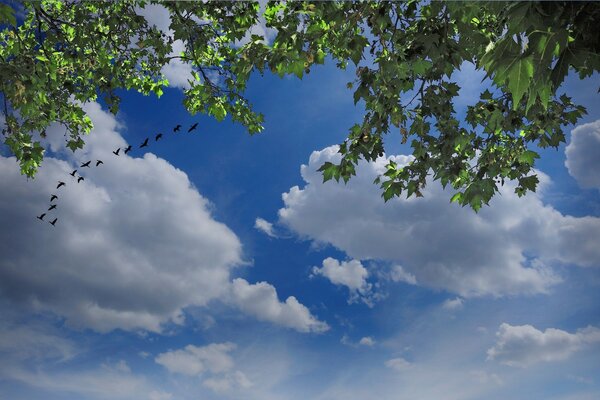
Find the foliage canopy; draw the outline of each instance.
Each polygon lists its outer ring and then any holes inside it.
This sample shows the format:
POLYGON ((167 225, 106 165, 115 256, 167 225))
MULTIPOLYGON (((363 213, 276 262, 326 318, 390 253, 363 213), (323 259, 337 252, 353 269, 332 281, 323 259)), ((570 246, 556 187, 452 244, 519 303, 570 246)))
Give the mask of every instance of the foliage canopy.
POLYGON ((599 3, 549 2, 436 2, 420 1, 386 2, 269 2, 262 12, 258 2, 63 1, 43 0, 14 6, 0 5, 0 75, 5 120, 4 141, 16 156, 23 174, 33 178, 43 159, 44 149, 31 133, 44 131, 53 121, 64 125, 68 133, 68 147, 74 151, 83 146, 82 136, 93 127, 80 104, 102 98, 114 114, 119 110, 118 88, 160 96, 167 82, 160 70, 173 59, 179 59, 193 67, 183 104, 192 113, 204 113, 221 120, 229 116, 253 134, 261 131, 263 116, 255 112, 243 94, 249 78, 253 72, 303 77, 316 64, 323 64, 328 57, 342 69, 356 65, 356 81, 347 83, 356 103, 364 102, 365 112, 362 123, 352 126, 339 150, 342 156, 340 164, 326 163, 320 168, 325 179, 348 180, 354 174, 358 159, 373 160, 384 154, 384 140, 389 132, 400 132, 386 138, 410 143, 414 160, 403 168, 390 161, 384 174, 377 179, 385 200, 403 194, 420 196, 428 175, 458 190, 451 200, 478 210, 491 199, 505 179, 517 181, 516 192, 520 195, 535 190, 538 180, 533 170, 538 154, 534 148, 557 147, 566 140, 562 126, 575 123, 586 110, 572 103, 570 97, 555 95, 571 68, 583 79, 600 70, 599 3), (449 77, 466 61, 485 71, 493 83, 467 111, 465 122, 458 119, 452 103, 461 88, 449 77), (142 7, 159 3, 169 11, 172 35, 162 32, 139 14, 142 7), (272 41, 253 33, 252 27, 262 22, 277 33, 272 41), (180 39, 186 45, 182 54, 173 54, 173 44, 180 39), (15 10, 23 11, 24 19, 17 22, 15 10))

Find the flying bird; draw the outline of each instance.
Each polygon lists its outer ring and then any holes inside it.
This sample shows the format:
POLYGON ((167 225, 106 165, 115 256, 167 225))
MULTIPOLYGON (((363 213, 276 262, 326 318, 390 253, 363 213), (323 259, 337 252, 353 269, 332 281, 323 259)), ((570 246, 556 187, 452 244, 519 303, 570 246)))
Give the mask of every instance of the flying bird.
POLYGON ((79 167, 88 167, 89 169, 91 161, 91 160, 89 161, 84 163, 79 167))
POLYGON ((42 213, 41 215, 36 217, 37 218, 43 221, 44 216, 45 218, 46 213, 42 213))
POLYGON ((48 210, 49 211, 50 211, 56 208, 57 206, 58 205, 54 204, 50 206, 48 210))
POLYGON ((58 199, 58 196, 57 196, 53 194, 51 197, 50 202, 54 201, 52 200, 58 199))
POLYGON ((155 141, 157 141, 162 138, 163 134, 162 136, 162 133, 160 133, 155 136, 155 141))
POLYGON ((132 147, 130 144, 124 151, 124 154, 127 154, 130 150, 131 152, 132 147))
POLYGON ((114 152, 112 153, 116 155, 119 156, 119 151, 120 153, 121 148, 119 148, 115 151, 112 151, 114 152))
POLYGON ((79 183, 84 180, 84 177, 80 176, 77 181, 77 183, 79 183))
POLYGON ((99 160, 97 160, 96 165, 96 167, 100 165, 100 164, 104 164, 103 161, 99 160))
POLYGON ((173 130, 173 132, 178 132, 180 129, 182 125, 178 124, 173 130))
POLYGON ((148 145, 149 138, 146 138, 144 142, 140 145, 140 148, 147 147, 148 145))
POLYGON ((77 171, 77 169, 74 170, 69 174, 74 177, 77 171))
POLYGON ((59 188, 62 186, 65 186, 66 185, 65 182, 59 181, 59 182, 56 188, 58 189, 59 188))
POLYGON ((199 123, 196 123, 192 125, 188 130, 188 132, 192 132, 190 131, 195 130, 198 124, 199 123))
POLYGON ((48 222, 52 225, 55 226, 56 222, 57 222, 57 218, 53 219, 55 220, 48 222))

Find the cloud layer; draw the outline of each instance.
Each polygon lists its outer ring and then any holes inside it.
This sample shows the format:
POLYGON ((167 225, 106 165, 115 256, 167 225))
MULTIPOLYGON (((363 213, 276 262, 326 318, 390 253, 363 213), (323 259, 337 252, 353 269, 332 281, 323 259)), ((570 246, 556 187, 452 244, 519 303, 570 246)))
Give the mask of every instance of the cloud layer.
MULTIPOLYGON (((306 185, 302 188, 295 186, 283 194, 284 208, 279 210, 280 222, 301 237, 320 243, 328 243, 343 251, 350 257, 357 260, 383 260, 401 266, 399 280, 447 290, 465 297, 530 293, 543 293, 560 280, 550 267, 554 262, 600 267, 600 251, 593 238, 600 236, 600 219, 592 217, 578 218, 563 215, 541 201, 540 194, 531 194, 524 198, 517 198, 512 184, 506 185, 492 202, 492 206, 484 208, 480 213, 449 203, 451 193, 443 190, 438 183, 431 182, 424 192, 424 198, 393 199, 385 204, 380 196, 380 189, 371 183, 378 174, 384 172, 387 161, 392 160, 403 166, 410 160, 407 156, 383 157, 372 163, 359 162, 356 175, 346 185, 329 182, 323 184, 321 173, 315 171, 326 161, 338 162, 337 145, 312 153, 308 165, 301 166, 301 173, 306 185)), ((542 191, 549 182, 547 175, 539 173, 542 191)))

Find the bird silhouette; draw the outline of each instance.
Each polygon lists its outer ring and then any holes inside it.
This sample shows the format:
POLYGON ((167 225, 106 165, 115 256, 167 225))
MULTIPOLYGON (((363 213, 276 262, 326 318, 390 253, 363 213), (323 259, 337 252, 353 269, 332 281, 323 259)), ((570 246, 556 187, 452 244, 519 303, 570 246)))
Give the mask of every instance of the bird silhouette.
POLYGON ((121 148, 119 148, 115 151, 112 151, 114 152, 112 153, 116 155, 119 156, 119 151, 120 153, 121 148))
POLYGON ((57 206, 58 205, 54 204, 50 206, 48 210, 49 211, 50 211, 56 208, 57 206))
POLYGON ((53 194, 52 195, 50 201, 51 202, 56 199, 58 199, 58 196, 57 196, 53 194))
POLYGON ((88 167, 89 169, 91 161, 91 160, 89 161, 84 163, 79 167, 88 167))
POLYGON ((42 213, 41 215, 36 217, 37 218, 43 221, 44 216, 45 218, 46 213, 42 213))
POLYGON ((53 219, 55 220, 48 222, 52 225, 55 226, 56 222, 57 222, 57 218, 53 219))
POLYGON ((100 164, 104 164, 103 161, 99 160, 97 160, 96 165, 96 167, 100 165, 100 164))
POLYGON ((149 138, 146 138, 142 144, 141 143, 140 148, 147 147, 148 145, 149 138))
POLYGON ((77 183, 79 183, 84 180, 84 177, 80 176, 77 181, 77 183))
POLYGON ((124 154, 127 154, 130 150, 131 152, 132 147, 130 144, 124 151, 124 154))
POLYGON ((188 130, 188 132, 192 132, 190 131, 195 130, 198 124, 199 123, 196 123, 192 125, 188 130))
POLYGON ((74 170, 69 174, 74 177, 77 171, 77 169, 74 170))
POLYGON ((62 186, 66 186, 65 182, 59 181, 59 182, 56 188, 58 189, 59 188, 62 186))
POLYGON ((155 136, 155 141, 157 141, 162 138, 163 134, 162 136, 162 133, 160 133, 155 136))
POLYGON ((180 129, 182 125, 178 124, 173 130, 173 132, 178 132, 180 129))

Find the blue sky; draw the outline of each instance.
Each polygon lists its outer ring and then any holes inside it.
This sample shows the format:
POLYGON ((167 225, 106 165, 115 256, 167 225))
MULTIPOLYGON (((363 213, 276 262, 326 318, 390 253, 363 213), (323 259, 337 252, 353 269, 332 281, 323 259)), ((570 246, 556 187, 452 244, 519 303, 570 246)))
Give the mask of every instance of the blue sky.
MULTIPOLYGON (((545 152, 537 165, 542 183, 538 192, 518 199, 510 182, 480 214, 448 202, 451 195, 432 182, 421 199, 394 199, 385 204, 372 181, 387 160, 360 165, 357 176, 346 185, 323 181, 316 169, 325 161, 336 159, 335 145, 344 139, 348 128, 363 117, 361 105, 354 106, 346 83, 353 79, 353 70, 339 71, 331 64, 313 69, 304 79, 254 76, 246 95, 266 119, 264 132, 251 138, 240 126, 185 112, 180 87, 169 88, 161 99, 126 93, 116 118, 96 103, 85 105, 96 126, 82 152, 65 151, 61 129, 53 127, 46 142, 48 155, 36 179, 28 181, 19 175, 17 163, 4 151, 0 157, 0 311, 0 398, 21 399, 370 399, 542 399, 579 400, 600 398, 600 193, 600 114, 597 76, 583 81, 571 75, 562 88, 589 111, 577 126, 567 127, 568 144, 545 152), (59 194, 55 228, 34 218, 47 208, 51 193, 59 194), (165 138, 142 151, 136 148, 146 138, 162 132, 165 138), (105 164, 88 170, 78 167, 83 161, 101 159, 105 164), (134 145, 130 155, 113 156, 113 149, 134 145), (67 174, 77 168, 85 180, 79 184, 67 174), (200 124, 194 133, 184 132, 196 121, 200 124), (183 132, 172 133, 174 125, 183 124, 183 132), (55 189, 57 180, 65 180, 66 187, 55 189)), ((481 75, 466 64, 456 78, 462 89, 459 106, 476 102, 481 75)), ((404 163, 410 150, 400 144, 400 134, 388 135, 386 157, 404 163)), ((175 85, 182 69, 166 71, 175 85)))

